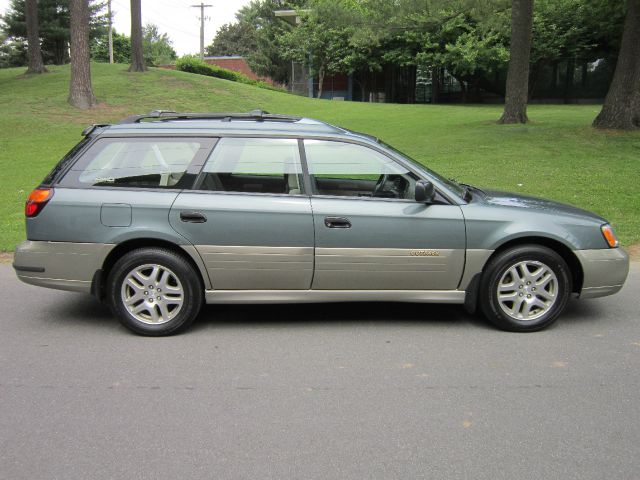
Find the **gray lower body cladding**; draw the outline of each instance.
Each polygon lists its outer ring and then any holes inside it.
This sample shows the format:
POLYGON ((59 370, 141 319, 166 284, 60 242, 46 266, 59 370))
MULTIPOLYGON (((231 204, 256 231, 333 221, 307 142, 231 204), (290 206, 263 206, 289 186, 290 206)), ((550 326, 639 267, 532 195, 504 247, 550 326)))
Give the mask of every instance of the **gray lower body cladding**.
MULTIPOLYGON (((376 272, 384 271, 383 264, 372 270, 373 257, 369 248, 349 261, 345 256, 349 249, 320 249, 321 258, 316 260, 316 269, 343 270, 332 281, 312 289, 303 285, 311 275, 313 256, 311 248, 291 249, 276 252, 262 247, 246 247, 230 253, 227 247, 210 247, 203 263, 192 246, 182 246, 183 250, 197 263, 201 273, 211 275, 214 289, 209 289, 209 282, 205 280, 206 302, 213 303, 253 302, 258 303, 283 302, 376 301, 399 301, 463 303, 468 282, 474 274, 481 272, 490 251, 468 251, 463 280, 457 288, 438 288, 439 282, 422 283, 416 289, 406 283, 406 279, 414 274, 429 275, 429 271, 437 265, 438 260, 418 258, 418 265, 407 269, 398 280, 381 288, 378 281, 366 288, 342 285, 339 276, 345 275, 344 268, 359 267, 357 274, 370 275, 376 280, 376 272), (234 280, 232 288, 216 288, 215 276, 238 262, 255 276, 257 270, 274 270, 285 277, 300 260, 304 265, 304 280, 293 289, 283 281, 279 288, 270 288, 262 283, 243 288, 234 280), (255 249, 252 260, 258 263, 250 266, 237 256, 247 254, 247 249, 255 249), (341 261, 336 264, 336 252, 341 261), (288 265, 284 268, 278 264, 283 262, 288 265)), ((25 241, 16 248, 14 265, 18 278, 28 284, 76 292, 91 293, 94 276, 116 244, 33 241, 25 241)), ((581 250, 574 251, 583 269, 584 279, 580 297, 593 298, 612 294, 621 289, 628 274, 629 258, 623 248, 611 249, 581 250)), ((412 257, 399 255, 397 250, 384 249, 384 263, 393 265, 394 269, 401 267, 398 262, 412 257)), ((456 251, 447 251, 446 259, 457 263, 460 259, 456 251)), ((435 269, 449 281, 446 269, 435 269)))
POLYGON ((582 267, 584 276, 582 289, 580 293, 580 298, 593 298, 605 296, 613 294, 619 291, 622 287, 627 277, 629 269, 629 257, 626 251, 621 248, 615 248, 613 249, 604 249, 578 250, 574 252, 582 267))
POLYGON ((49 288, 86 293, 90 293, 95 272, 102 268, 105 259, 115 245, 100 243, 50 242, 42 241, 25 241, 16 248, 14 259, 14 268, 19 279, 25 283, 49 288))

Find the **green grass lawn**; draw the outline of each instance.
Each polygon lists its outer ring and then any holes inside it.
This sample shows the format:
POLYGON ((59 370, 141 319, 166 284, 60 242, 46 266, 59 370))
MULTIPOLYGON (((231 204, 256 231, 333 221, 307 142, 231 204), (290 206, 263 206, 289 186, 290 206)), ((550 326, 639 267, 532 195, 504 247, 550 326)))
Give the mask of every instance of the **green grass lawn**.
POLYGON ((501 112, 501 106, 451 106, 372 104, 314 100, 213 78, 172 71, 152 69, 144 74, 127 73, 124 65, 93 64, 92 69, 94 91, 101 105, 85 113, 67 105, 69 67, 52 67, 50 73, 35 77, 23 77, 24 69, 0 69, 0 251, 12 250, 24 237, 23 205, 26 197, 64 153, 80 140, 80 133, 87 124, 115 122, 128 115, 159 109, 183 111, 247 111, 258 107, 271 112, 309 116, 377 136, 443 174, 474 185, 547 197, 597 212, 611 221, 625 246, 640 242, 640 193, 640 133, 602 132, 589 126, 600 106, 530 106, 529 113, 531 123, 525 126, 500 126, 495 123, 501 112))

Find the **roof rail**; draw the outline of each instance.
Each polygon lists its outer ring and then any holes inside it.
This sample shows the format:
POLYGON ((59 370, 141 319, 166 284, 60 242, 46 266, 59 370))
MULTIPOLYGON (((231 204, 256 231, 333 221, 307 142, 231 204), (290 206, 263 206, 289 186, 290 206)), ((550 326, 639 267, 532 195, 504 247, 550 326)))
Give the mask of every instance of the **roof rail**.
POLYGON ((299 121, 301 117, 273 114, 257 109, 250 112, 244 113, 213 112, 209 113, 179 113, 174 111, 160 110, 153 111, 147 114, 129 116, 118 123, 123 124, 128 124, 141 123, 145 120, 157 120, 161 121, 174 120, 204 120, 209 119, 214 120, 219 119, 224 121, 243 120, 294 122, 299 121))
POLYGON ((99 128, 104 127, 110 126, 110 124, 92 124, 84 129, 81 134, 82 136, 87 137, 91 135, 95 129, 99 128))

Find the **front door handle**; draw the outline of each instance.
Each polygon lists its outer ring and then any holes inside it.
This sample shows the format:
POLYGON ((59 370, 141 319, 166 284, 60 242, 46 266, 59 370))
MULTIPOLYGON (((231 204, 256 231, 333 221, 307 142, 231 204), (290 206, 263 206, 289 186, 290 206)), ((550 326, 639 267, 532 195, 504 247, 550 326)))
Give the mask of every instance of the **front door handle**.
POLYGON ((325 217, 324 222, 325 226, 329 228, 351 228, 351 223, 349 219, 342 217, 325 217))
POLYGON ((195 211, 180 211, 180 219, 182 222, 197 223, 204 223, 208 220, 205 215, 199 212, 195 211))

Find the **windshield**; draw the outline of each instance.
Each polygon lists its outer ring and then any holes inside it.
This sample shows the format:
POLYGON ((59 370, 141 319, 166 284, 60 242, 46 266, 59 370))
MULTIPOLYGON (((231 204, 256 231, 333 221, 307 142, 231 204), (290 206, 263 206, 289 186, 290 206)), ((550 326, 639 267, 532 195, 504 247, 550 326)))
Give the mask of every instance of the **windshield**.
POLYGON ((446 186, 457 195, 462 198, 465 198, 466 189, 461 185, 454 181, 446 178, 426 167, 409 156, 400 151, 394 147, 377 138, 377 142, 384 147, 399 156, 403 159, 435 178, 446 186))

